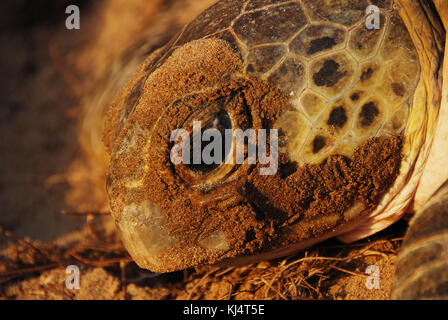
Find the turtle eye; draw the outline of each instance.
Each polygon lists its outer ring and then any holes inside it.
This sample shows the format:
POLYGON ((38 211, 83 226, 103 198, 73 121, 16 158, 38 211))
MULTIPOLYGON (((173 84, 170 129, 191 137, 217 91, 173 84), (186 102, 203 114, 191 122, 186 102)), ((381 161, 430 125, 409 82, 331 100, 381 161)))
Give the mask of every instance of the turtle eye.
POLYGON ((233 138, 233 128, 238 126, 233 124, 231 116, 224 108, 221 102, 201 108, 192 114, 185 122, 181 128, 187 132, 188 139, 181 141, 182 157, 183 161, 174 166, 174 169, 181 178, 190 186, 211 186, 225 178, 234 167, 233 161, 227 161, 229 157, 233 156, 232 151, 234 147, 233 138))
POLYGON ((190 137, 190 162, 185 166, 190 170, 196 174, 205 175, 209 174, 225 162, 231 151, 232 145, 232 141, 227 141, 226 136, 226 130, 232 130, 232 122, 228 113, 224 110, 221 110, 216 114, 207 122, 201 122, 201 128, 195 132, 195 127, 190 137))

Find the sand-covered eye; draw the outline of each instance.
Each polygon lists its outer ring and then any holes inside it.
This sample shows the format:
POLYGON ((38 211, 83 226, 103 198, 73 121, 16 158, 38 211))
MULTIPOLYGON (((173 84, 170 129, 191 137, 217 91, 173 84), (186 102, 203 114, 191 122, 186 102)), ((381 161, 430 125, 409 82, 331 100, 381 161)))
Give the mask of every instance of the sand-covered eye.
POLYGON ((234 163, 233 159, 234 143, 231 117, 221 104, 217 104, 213 106, 207 105, 190 115, 183 124, 181 128, 176 129, 171 135, 171 139, 173 144, 170 148, 170 157, 176 173, 192 186, 202 186, 214 184, 225 178, 225 176, 234 170, 234 163))
POLYGON ((232 123, 227 111, 219 111, 218 113, 212 116, 209 122, 205 122, 205 126, 200 120, 196 131, 193 128, 193 131, 189 138, 190 142, 190 160, 186 167, 194 172, 201 174, 207 174, 214 170, 221 165, 225 163, 227 158, 230 154, 232 146, 232 140, 226 142, 226 130, 232 130, 232 123), (195 139, 197 139, 199 143, 195 144, 195 139))

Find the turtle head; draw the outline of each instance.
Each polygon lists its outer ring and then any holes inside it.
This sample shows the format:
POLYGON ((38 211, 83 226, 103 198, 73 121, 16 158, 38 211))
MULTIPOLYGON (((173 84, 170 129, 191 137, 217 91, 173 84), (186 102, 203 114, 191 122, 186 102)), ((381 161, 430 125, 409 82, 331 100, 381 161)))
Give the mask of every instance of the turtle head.
POLYGON ((218 2, 188 25, 180 35, 142 63, 128 83, 116 97, 107 115, 104 139, 111 156, 107 185, 112 213, 124 244, 139 266, 155 271, 164 272, 231 259, 248 257, 269 258, 281 256, 333 236, 350 234, 353 241, 376 231, 372 224, 375 219, 385 221, 382 228, 402 216, 416 185, 405 188, 411 179, 418 179, 417 161, 432 132, 428 119, 434 116, 420 75, 433 74, 434 68, 419 65, 424 54, 418 55, 413 43, 421 38, 411 34, 388 0, 378 13, 382 22, 379 29, 367 29, 364 17, 368 1, 343 1, 334 6, 325 1, 280 2, 269 6, 262 1, 248 1, 244 7, 241 1, 226 0, 218 2))
MULTIPOLYGON (((128 86, 128 93, 118 98, 109 113, 105 133, 105 141, 111 141, 111 159, 107 186, 113 215, 124 243, 139 266, 158 271, 166 271, 214 261, 260 250, 274 235, 274 225, 286 219, 287 214, 280 209, 268 213, 270 222, 266 224, 263 209, 268 203, 275 209, 275 201, 259 191, 259 187, 272 188, 279 171, 278 130, 272 127, 284 110, 293 108, 287 96, 278 89, 257 77, 244 75, 242 56, 227 42, 215 39, 193 41, 174 51, 170 57, 147 77, 143 66, 128 86)), ((280 161, 284 171, 286 157, 280 161)), ((276 197, 281 196, 279 189, 276 197)))

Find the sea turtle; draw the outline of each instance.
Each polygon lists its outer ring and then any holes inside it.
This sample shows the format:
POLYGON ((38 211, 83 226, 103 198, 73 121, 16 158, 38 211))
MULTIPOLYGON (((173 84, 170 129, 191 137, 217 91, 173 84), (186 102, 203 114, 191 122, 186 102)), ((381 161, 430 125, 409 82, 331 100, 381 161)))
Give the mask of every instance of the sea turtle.
MULTIPOLYGON (((107 181, 111 212, 124 245, 139 266, 157 272, 167 272, 204 264, 229 263, 245 263, 288 255, 331 237, 351 242, 373 234, 400 219, 407 210, 418 209, 448 175, 424 171, 426 163, 434 170, 440 155, 431 153, 434 137, 442 145, 440 115, 446 115, 447 105, 442 103, 442 66, 445 33, 435 6, 431 1, 386 0, 221 0, 199 15, 166 45, 150 54, 140 65, 112 101, 107 112, 103 139, 110 158, 107 181), (208 133, 214 143, 231 131, 230 142, 212 150, 207 141, 191 142, 183 136, 172 136, 179 128, 192 140, 198 135, 208 133), (236 133, 248 133, 243 155, 249 155, 251 149, 259 151, 255 162, 245 157, 243 164, 236 161, 236 133), (207 150, 216 160, 189 163, 207 150), (182 151, 180 163, 172 160, 175 147, 182 151), (190 146, 193 150, 191 157, 184 157, 190 146)), ((413 223, 400 261, 434 259, 435 255, 416 255, 420 245, 441 256, 433 268, 423 266, 433 280, 431 290, 418 293, 418 297, 429 297, 431 292, 447 298, 446 188, 436 195, 413 223), (425 240, 430 232, 434 242, 413 241, 420 229, 425 240), (437 228, 429 217, 433 214, 446 214, 438 218, 437 228), (445 253, 440 254, 443 240, 445 253)), ((408 297, 402 293, 409 277, 416 278, 407 263, 399 264, 395 298, 408 297)), ((440 162, 440 172, 446 170, 440 162)))

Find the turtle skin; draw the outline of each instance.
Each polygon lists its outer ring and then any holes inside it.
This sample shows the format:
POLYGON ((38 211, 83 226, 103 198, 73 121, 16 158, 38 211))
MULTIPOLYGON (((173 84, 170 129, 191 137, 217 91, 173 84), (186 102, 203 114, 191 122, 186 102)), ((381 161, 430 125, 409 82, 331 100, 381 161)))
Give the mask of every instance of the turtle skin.
MULTIPOLYGON (((445 56, 443 69, 442 106, 439 122, 438 132, 432 147, 433 158, 428 160, 429 168, 424 170, 428 177, 421 185, 421 194, 428 193, 429 198, 425 197, 426 203, 418 209, 411 221, 397 259, 397 265, 391 297, 395 299, 448 299, 448 263, 446 255, 448 251, 448 181, 446 181, 437 189, 441 181, 447 178, 443 167, 446 161, 446 148, 444 144, 447 140, 447 129, 444 121, 447 110, 448 86, 446 81, 448 74, 447 46, 445 42, 445 56), (436 190, 432 196, 430 190, 436 190)), ((442 1, 435 0, 434 4, 446 29, 448 25, 448 4, 442 1)))
POLYGON ((448 299, 448 261, 446 255, 448 251, 448 182, 447 180, 425 205, 415 216, 411 221, 401 248, 398 257, 393 289, 392 294, 392 299, 448 299))
MULTIPOLYGON (((244 262, 282 256, 333 236, 348 235, 348 242, 367 236, 390 224, 403 214, 420 175, 433 129, 432 123, 437 114, 438 98, 433 81, 422 82, 422 78, 434 74, 440 63, 425 51, 416 51, 415 41, 429 41, 437 48, 439 35, 435 33, 423 40, 408 31, 398 11, 391 1, 344 0, 336 1, 222 0, 203 12, 166 45, 147 58, 113 101, 106 118, 104 141, 111 157, 107 185, 112 214, 124 244, 138 265, 153 271, 166 272, 203 264, 217 263, 242 257, 244 262), (271 176, 260 177, 252 165, 207 167, 175 166, 169 161, 171 132, 177 128, 189 128, 193 119, 218 123, 227 128, 277 129, 279 133, 279 171, 271 176), (366 8, 371 4, 379 6, 381 29, 366 30, 366 8), (384 219, 381 212, 394 212, 393 218, 384 219), (372 227, 372 221, 386 221, 379 227, 372 227)), ((431 21, 421 20, 425 32, 431 28, 431 21)))

